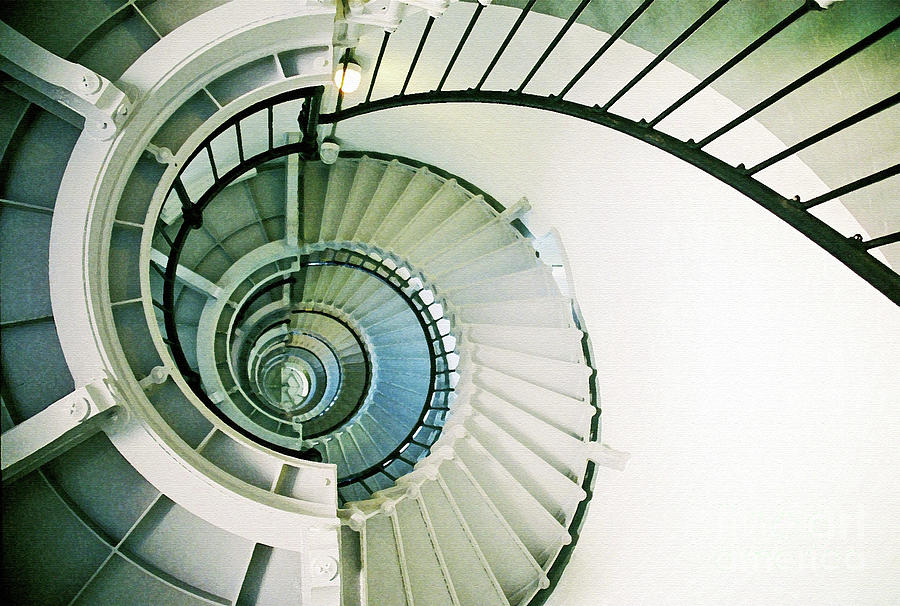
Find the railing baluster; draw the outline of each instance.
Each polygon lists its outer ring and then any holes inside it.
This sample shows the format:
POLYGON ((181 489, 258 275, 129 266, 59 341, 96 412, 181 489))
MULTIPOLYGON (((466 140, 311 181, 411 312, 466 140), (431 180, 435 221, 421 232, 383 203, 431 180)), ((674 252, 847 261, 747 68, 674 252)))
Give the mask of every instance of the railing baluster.
POLYGON ((383 38, 377 59, 373 71, 365 101, 367 103, 370 101, 376 80, 386 49, 391 33, 387 29, 384 33, 383 38))
POLYGON ((274 123, 273 109, 273 105, 268 105, 267 108, 268 139, 268 149, 270 150, 274 148, 274 128, 273 121, 274 123))
POLYGON ((159 267, 156 263, 152 262, 150 264, 150 268, 156 272, 159 276, 164 278, 165 276, 163 269, 159 267))
POLYGON ((697 146, 702 148, 725 133, 757 114, 792 92, 799 88, 875 43, 900 27, 900 17, 897 17, 877 30, 818 66, 754 106, 700 141, 697 146))
MULTIPOLYGON (((583 11, 592 0, 582 0, 570 16, 540 57, 518 88, 516 92, 522 92, 564 36, 573 25, 583 11)), ((646 5, 654 0, 645 0, 646 5)))
POLYGON ((838 132, 856 124, 861 121, 877 114, 897 104, 900 100, 900 91, 887 98, 811 136, 746 170, 746 174, 754 174, 838 132))
POLYGON ((480 90, 491 72, 508 46, 515 34, 522 24, 537 0, 529 0, 518 16, 515 22, 489 64, 487 68, 475 88, 475 90, 480 90))
POLYGON ((798 19, 818 6, 814 2, 807 0, 803 4, 735 55, 723 65, 715 70, 647 124, 650 128, 654 126, 720 77, 757 49, 798 19))
POLYGON ((437 91, 441 90, 449 75, 474 26, 485 6, 477 2, 475 10, 451 58, 439 83, 436 89, 437 91))
POLYGON ((867 250, 895 243, 900 242, 900 232, 893 233, 866 241, 861 242, 860 246, 867 250))
POLYGON ((239 162, 242 163, 245 161, 243 146, 242 135, 240 126, 240 122, 239 120, 235 122, 235 124, 237 145, 239 158, 239 162))
POLYGON ((653 69, 681 44, 685 41, 707 21, 716 13, 727 4, 731 0, 719 0, 715 4, 696 20, 674 40, 642 70, 610 99, 602 108, 603 112, 607 110, 649 73, 653 69))
POLYGON ((405 94, 407 88, 412 76, 432 26, 435 20, 435 17, 429 16, 408 71, 403 85, 400 92, 401 96, 405 94))
POLYGON ((609 48, 622 36, 625 31, 650 5, 655 0, 644 0, 620 26, 611 36, 566 85, 558 95, 562 99, 571 89, 590 69, 609 48))
POLYGON ((173 189, 174 189, 183 209, 188 209, 191 207, 192 203, 179 174, 173 182, 173 189))
POLYGON ((218 181, 219 179, 216 165, 211 147, 211 143, 209 141, 205 146, 210 164, 213 177, 214 181, 218 181))
POLYGON ((157 220, 155 229, 155 233, 161 235, 164 240, 168 245, 170 249, 174 246, 173 241, 168 235, 165 230, 167 226, 161 222, 162 221, 157 220))
POLYGON ((840 187, 806 202, 800 203, 803 207, 808 209, 841 196, 881 181, 895 175, 900 174, 900 163, 892 166, 857 180, 840 187))

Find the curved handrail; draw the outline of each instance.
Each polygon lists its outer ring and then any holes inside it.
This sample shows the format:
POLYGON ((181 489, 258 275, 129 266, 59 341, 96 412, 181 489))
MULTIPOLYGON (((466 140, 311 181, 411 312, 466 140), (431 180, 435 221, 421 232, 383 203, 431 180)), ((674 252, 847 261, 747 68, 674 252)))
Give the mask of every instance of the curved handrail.
MULTIPOLYGON (((609 108, 667 56, 706 24, 712 15, 728 3, 721 0, 695 20, 642 70, 610 98, 592 106, 565 100, 566 94, 641 16, 654 0, 643 0, 567 84, 555 95, 537 95, 524 92, 526 86, 583 11, 588 2, 579 3, 518 88, 513 90, 483 90, 483 85, 534 3, 528 1, 478 83, 467 89, 442 90, 447 78, 475 23, 484 12, 479 5, 462 35, 437 87, 424 93, 404 94, 420 57, 418 51, 411 59, 403 88, 394 96, 372 100, 372 93, 392 35, 386 31, 364 101, 352 107, 337 106, 336 111, 320 116, 320 122, 334 124, 356 116, 396 107, 436 103, 495 103, 551 111, 609 127, 657 147, 701 169, 750 198, 808 237, 876 288, 896 304, 900 305, 900 275, 885 263, 870 254, 870 250, 900 241, 900 231, 865 240, 859 235, 847 237, 808 211, 817 205, 900 174, 900 162, 807 201, 786 197, 754 178, 756 172, 900 103, 900 93, 892 95, 805 139, 786 150, 749 168, 741 164, 733 166, 703 150, 705 146, 806 84, 856 55, 900 28, 900 16, 895 17, 877 29, 767 97, 700 141, 683 140, 656 129, 655 125, 806 14, 823 9, 818 2, 807 0, 720 66, 696 86, 652 119, 632 120, 610 112, 609 108)), ((430 18, 418 45, 424 45, 433 25, 430 18)))

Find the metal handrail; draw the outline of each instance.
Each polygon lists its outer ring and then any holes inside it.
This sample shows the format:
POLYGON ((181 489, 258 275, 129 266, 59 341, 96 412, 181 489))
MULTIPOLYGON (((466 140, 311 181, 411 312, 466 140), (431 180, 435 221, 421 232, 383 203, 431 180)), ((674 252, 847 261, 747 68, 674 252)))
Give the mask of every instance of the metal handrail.
MULTIPOLYGON (((739 191, 804 234, 900 306, 900 274, 868 251, 899 241, 900 232, 886 234, 864 241, 859 235, 847 237, 808 211, 814 206, 858 190, 900 173, 900 163, 858 179, 803 203, 797 196, 786 197, 754 178, 755 173, 897 104, 897 95, 891 96, 803 141, 749 169, 742 164, 734 166, 701 149, 715 139, 806 84, 856 55, 900 28, 900 16, 895 17, 874 31, 786 85, 701 140, 682 140, 655 128, 658 123, 805 15, 823 10, 818 2, 807 0, 716 69, 697 85, 652 119, 633 120, 610 112, 609 108, 639 82, 671 52, 708 24, 711 17, 730 0, 720 0, 682 31, 656 58, 610 98, 592 106, 565 100, 571 89, 641 16, 654 0, 645 0, 635 8, 591 58, 556 95, 536 95, 525 92, 526 86, 547 57, 566 35, 588 3, 582 0, 547 47, 518 90, 484 90, 484 84, 535 3, 531 0, 523 8, 479 81, 464 89, 444 90, 447 75, 467 42, 474 22, 483 13, 480 4, 460 38, 438 86, 426 92, 407 94, 411 70, 400 92, 375 100, 371 99, 379 71, 373 73, 365 100, 356 105, 319 116, 321 122, 335 124, 346 119, 386 109, 419 104, 442 103, 493 103, 519 106, 551 111, 582 119, 620 131, 666 151, 694 165, 739 191)), ((389 37, 386 33, 378 57, 378 67, 390 50, 389 37)), ((430 19, 417 49, 418 55, 433 25, 430 19)))
MULTIPOLYGON (((274 159, 295 154, 306 160, 314 158, 318 115, 315 110, 321 102, 322 87, 290 91, 259 102, 241 111, 219 126, 187 157, 170 188, 181 201, 183 221, 173 239, 157 217, 157 229, 169 246, 168 261, 164 271, 157 270, 163 277, 163 302, 153 301, 154 305, 162 310, 166 336, 163 340, 192 391, 204 404, 232 427, 245 435, 252 433, 228 417, 206 394, 199 374, 189 365, 179 338, 175 321, 175 294, 176 270, 189 234, 203 225, 203 211, 227 185, 249 170, 274 159), (279 103, 302 98, 306 100, 297 121, 305 134, 300 142, 275 146, 272 108, 279 103), (241 120, 260 111, 266 111, 268 149, 251 157, 245 157, 241 127, 241 120), (191 199, 181 178, 184 170, 197 155, 206 152, 214 183, 196 200, 191 199), (211 145, 213 139, 233 128, 240 163, 223 174, 219 174, 211 145)), ((433 411, 446 411, 451 373, 448 357, 454 351, 446 349, 443 335, 438 327, 438 318, 433 318, 428 309, 415 295, 426 288, 424 278, 410 271, 407 279, 399 274, 403 264, 379 251, 377 259, 366 252, 350 249, 326 249, 307 254, 302 266, 346 266, 369 273, 391 287, 409 306, 422 329, 429 352, 430 368, 429 386, 418 418, 405 437, 391 452, 369 468, 339 479, 339 489, 356 483, 371 494, 373 490, 366 481, 379 474, 397 480, 386 468, 398 460, 416 464, 403 454, 412 443, 425 448, 420 457, 427 453, 439 434, 444 419, 426 421, 433 411), (423 428, 431 430, 423 443, 418 436, 423 428), (420 278, 421 288, 413 287, 412 277, 420 278)), ((288 277, 260 287, 231 317, 240 319, 257 299, 270 290, 297 278, 288 277)), ((367 359, 365 384, 356 406, 340 420, 340 427, 352 420, 362 407, 371 386, 371 369, 367 359)), ((318 458, 322 453, 297 450, 271 443, 256 435, 248 436, 277 451, 295 456, 318 458)), ((333 424, 330 429, 317 435, 335 431, 333 424)))

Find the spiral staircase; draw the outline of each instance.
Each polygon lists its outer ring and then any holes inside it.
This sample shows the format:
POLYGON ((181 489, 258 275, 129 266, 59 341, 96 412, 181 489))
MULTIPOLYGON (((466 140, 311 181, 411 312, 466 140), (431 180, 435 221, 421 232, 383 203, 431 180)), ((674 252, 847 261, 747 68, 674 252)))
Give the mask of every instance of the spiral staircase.
MULTIPOLYGON (((502 203, 444 168, 374 149, 342 150, 337 160, 319 155, 321 142, 337 142, 345 120, 403 105, 476 101, 537 108, 600 123, 656 145, 722 179, 810 237, 890 298, 900 300, 897 275, 877 249, 897 243, 897 233, 866 239, 842 236, 808 209, 896 176, 896 164, 804 202, 784 198, 752 175, 831 135, 820 133, 755 165, 734 167, 702 150, 710 141, 682 141, 653 128, 658 120, 631 120, 607 111, 641 76, 600 107, 561 98, 571 89, 606 86, 603 76, 587 70, 650 6, 650 0, 622 18, 590 63, 561 93, 522 92, 528 83, 550 89, 536 74, 569 31, 583 16, 590 2, 572 3, 563 19, 548 16, 534 38, 551 40, 535 65, 500 60, 529 14, 559 9, 529 1, 516 8, 426 0, 402 2, 183 3, 154 1, 13 4, 2 9, 4 52, 2 168, 3 508, 3 596, 17 604, 330 604, 410 605, 539 604, 545 602, 570 558, 592 495, 596 463, 619 466, 622 458, 599 444, 599 410, 592 348, 574 292, 562 241, 532 235, 527 199, 502 203), (359 93, 339 93, 330 82, 350 46, 366 67, 359 93), (38 52, 33 43, 68 60, 52 78, 18 57, 38 52), (489 52, 480 53, 478 24, 505 32, 489 52), (466 59, 470 35, 479 52, 466 59), (80 92, 95 76, 98 90, 80 92), (500 91, 525 78, 518 91, 500 91)), ((648 72, 727 3, 717 1, 650 65, 648 72)), ((892 109, 896 94, 844 120, 842 129, 892 109)), ((872 45, 897 29, 896 17, 868 37, 872 45)), ((777 26, 782 29, 820 5, 808 2, 777 26)))

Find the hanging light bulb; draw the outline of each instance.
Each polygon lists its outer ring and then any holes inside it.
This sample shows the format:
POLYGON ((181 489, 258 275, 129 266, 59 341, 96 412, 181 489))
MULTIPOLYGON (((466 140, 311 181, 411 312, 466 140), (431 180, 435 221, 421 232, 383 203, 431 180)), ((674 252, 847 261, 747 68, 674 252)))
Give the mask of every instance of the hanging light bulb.
POLYGON ((351 93, 357 90, 361 81, 361 67, 353 57, 350 49, 347 49, 341 59, 334 74, 334 84, 344 94, 351 93))

